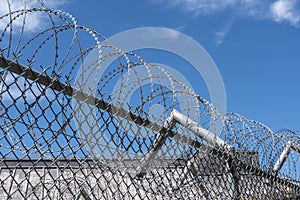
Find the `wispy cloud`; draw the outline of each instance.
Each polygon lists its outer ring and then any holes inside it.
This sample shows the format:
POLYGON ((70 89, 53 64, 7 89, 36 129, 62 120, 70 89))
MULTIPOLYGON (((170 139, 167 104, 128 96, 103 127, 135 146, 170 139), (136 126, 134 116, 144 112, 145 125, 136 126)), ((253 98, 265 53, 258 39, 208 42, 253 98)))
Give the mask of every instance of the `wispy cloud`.
MULTIPOLYGON (((10 12, 11 9, 11 12, 23 9, 28 9, 36 7, 41 7, 41 4, 37 1, 39 0, 8 0, 10 1, 4 0, 0 0, 0 16, 2 16, 10 12)), ((41 14, 34 12, 26 15, 26 27, 25 31, 28 32, 32 32, 42 27, 45 18, 41 16, 41 14)), ((56 8, 65 3, 66 3, 66 0, 53 0, 44 2, 48 8, 56 8)), ((17 18, 14 22, 14 26, 15 28, 19 28, 23 26, 23 23, 25 15, 21 15, 21 16, 17 18)), ((7 17, 0 20, 0 29, 2 29, 6 27, 10 20, 9 17, 7 17)), ((13 17, 16 16, 15 14, 13 17)))
POLYGON ((197 15, 209 15, 222 12, 228 10, 232 11, 234 15, 241 15, 251 17, 257 19, 266 19, 274 21, 279 23, 283 22, 287 22, 296 27, 300 22, 300 9, 296 6, 299 4, 299 0, 263 0, 265 1, 259 0, 151 0, 157 3, 161 3, 182 8, 187 11, 197 15))
POLYGON ((162 3, 167 4, 171 6, 177 6, 186 10, 190 12, 196 12, 203 15, 221 12, 225 10, 231 9, 238 13, 243 14, 241 13, 248 15, 257 15, 258 13, 262 14, 263 13, 262 9, 268 10, 267 5, 271 3, 271 0, 267 0, 263 1, 259 0, 151 0, 157 3, 162 3))
POLYGON ((231 19, 227 21, 227 22, 220 31, 218 31, 214 33, 216 38, 216 46, 220 46, 224 41, 226 36, 230 29, 234 21, 234 20, 232 17, 231 19))
POLYGON ((160 38, 164 39, 166 38, 175 40, 178 39, 179 35, 180 37, 180 33, 171 29, 167 29, 166 27, 165 29, 161 28, 163 29, 154 30, 153 33, 154 34, 160 38))

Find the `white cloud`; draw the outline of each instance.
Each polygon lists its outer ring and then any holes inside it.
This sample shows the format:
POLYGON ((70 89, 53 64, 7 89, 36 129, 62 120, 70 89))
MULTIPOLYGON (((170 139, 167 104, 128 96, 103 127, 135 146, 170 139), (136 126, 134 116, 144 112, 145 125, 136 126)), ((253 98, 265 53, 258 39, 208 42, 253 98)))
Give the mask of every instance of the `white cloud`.
POLYGON ((179 35, 180 37, 180 33, 174 30, 170 29, 166 29, 168 28, 164 29, 161 29, 153 31, 153 35, 154 34, 160 38, 164 39, 166 38, 175 40, 178 39, 179 35))
POLYGON ((294 0, 279 0, 275 2, 270 6, 271 15, 275 22, 281 22, 285 21, 289 22, 293 25, 295 26, 299 23, 300 19, 299 11, 295 8, 297 2, 294 0))
POLYGON ((149 28, 147 34, 145 34, 141 35, 142 39, 148 40, 151 39, 155 38, 158 39, 166 39, 177 40, 179 38, 180 34, 180 32, 175 30, 162 27, 158 29, 154 28, 149 28))
MULTIPOLYGON (((0 87, 2 91, 2 101, 5 101, 10 102, 14 99, 18 99, 23 96, 26 96, 27 103, 33 103, 36 99, 36 97, 41 96, 41 100, 45 100, 45 95, 42 94, 42 91, 45 90, 45 87, 40 85, 39 86, 36 84, 32 84, 32 81, 25 82, 25 78, 14 75, 14 76, 11 74, 9 72, 5 78, 5 83, 4 85, 1 81, 0 83, 0 87), (27 87, 24 86, 24 83, 27 83, 27 87), (30 83, 31 85, 28 84, 30 83)), ((53 92, 49 91, 51 90, 46 90, 46 94, 48 98, 52 98, 54 97, 53 92)))
MULTIPOLYGON (((26 22, 25 31, 28 32, 32 32, 38 29, 43 25, 43 21, 45 18, 39 13, 34 12, 26 15, 26 22)), ((41 4, 37 1, 39 0, 9 0, 10 8, 12 12, 15 11, 23 9, 28 9, 36 7, 41 7, 41 4)), ((8 0, 0 0, 0 16, 2 16, 8 13, 9 13, 9 7, 7 1, 8 0)), ((52 0, 48 2, 45 2, 46 6, 50 8, 55 8, 61 5, 67 1, 64 0, 52 0)), ((18 19, 14 21, 13 26, 16 28, 21 28, 23 25, 23 23, 25 15, 21 15, 23 16, 16 18, 18 19)), ((0 20, 0 30, 3 30, 9 22, 10 21, 10 17, 6 17, 0 20)), ((12 16, 13 17, 17 15, 12 16)))
POLYGON ((274 3, 274 0, 151 0, 157 3, 163 3, 172 6, 176 6, 182 8, 188 12, 198 15, 208 15, 222 12, 228 10, 230 10, 234 15, 251 17, 255 19, 267 19, 272 20, 279 23, 282 22, 289 22, 291 25, 296 26, 300 23, 300 8, 297 9, 297 4, 300 0, 276 0, 274 3))

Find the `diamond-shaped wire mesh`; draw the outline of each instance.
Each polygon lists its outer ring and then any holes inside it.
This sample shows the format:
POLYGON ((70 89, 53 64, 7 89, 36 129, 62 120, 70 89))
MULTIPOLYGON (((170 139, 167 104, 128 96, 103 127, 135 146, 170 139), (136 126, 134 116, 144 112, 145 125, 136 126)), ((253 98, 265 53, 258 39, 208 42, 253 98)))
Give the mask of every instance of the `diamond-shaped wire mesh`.
POLYGON ((247 119, 236 113, 221 114, 208 102, 196 94, 187 86, 176 79, 173 74, 163 67, 149 63, 134 53, 123 51, 110 43, 99 33, 89 28, 78 25, 74 17, 65 11, 49 9, 42 3, 40 8, 29 8, 13 11, 1 17, 0 56, 0 103, 0 199, 205 199, 285 199, 300 198, 299 169, 299 150, 300 142, 298 134, 289 130, 282 130, 275 133, 261 123, 247 119), (26 23, 33 15, 41 18, 46 22, 37 30, 26 30, 31 25, 26 23), (223 127, 218 127, 220 121, 223 127))

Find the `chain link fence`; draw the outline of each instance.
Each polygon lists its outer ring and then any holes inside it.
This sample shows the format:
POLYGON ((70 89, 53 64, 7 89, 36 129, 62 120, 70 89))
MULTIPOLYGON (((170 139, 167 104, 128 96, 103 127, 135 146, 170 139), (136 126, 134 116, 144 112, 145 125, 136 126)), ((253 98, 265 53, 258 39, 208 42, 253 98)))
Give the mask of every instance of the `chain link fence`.
MULTIPOLYGON (((295 199, 300 198, 299 167, 299 133, 288 130, 273 132, 263 124, 246 118, 236 113, 220 114, 213 105, 193 92, 188 86, 178 80, 164 67, 149 63, 134 53, 123 51, 108 41, 98 31, 79 25, 74 17, 65 11, 49 9, 42 2, 38 8, 25 7, 19 10, 12 10, 0 18, 1 31, 0 42, 0 99, 0 199, 295 199), (41 27, 30 29, 30 17, 38 17, 44 21, 41 27), (157 111, 153 111, 156 105, 161 105, 157 111), (103 71, 103 65, 109 66, 103 71)), ((11 8, 9 0, 7 8, 11 8)))

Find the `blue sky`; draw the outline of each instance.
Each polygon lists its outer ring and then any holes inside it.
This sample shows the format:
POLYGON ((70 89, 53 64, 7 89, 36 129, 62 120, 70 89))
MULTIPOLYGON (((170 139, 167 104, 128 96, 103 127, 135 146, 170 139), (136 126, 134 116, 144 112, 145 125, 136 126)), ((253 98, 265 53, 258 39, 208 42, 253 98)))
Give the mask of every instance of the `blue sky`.
MULTIPOLYGON (((66 10, 76 17, 78 23, 94 29, 109 37, 120 32, 130 29, 149 26, 154 27, 164 27, 177 30, 193 38, 205 48, 218 66, 224 81, 227 97, 227 110, 240 113, 248 118, 256 120, 266 124, 275 131, 281 128, 289 128, 293 130, 299 130, 300 114, 300 85, 299 81, 300 67, 300 0, 264 0, 186 0, 132 0, 128 1, 106 0, 68 1, 48 0, 47 5, 51 7, 66 10)), ((149 52, 139 52, 148 62, 161 63, 168 65, 176 64, 165 52, 155 53, 149 52)), ((191 84, 205 88, 203 81, 191 79, 191 84)), ((30 24, 34 28, 43 23, 36 18, 30 24)), ((197 92, 209 100, 208 92, 204 89, 197 92)), ((176 61, 183 66, 187 63, 181 61, 176 61)), ((188 76, 192 77, 193 72, 187 72, 188 76)), ((0 14, 4 12, 0 7, 0 14)))
MULTIPOLYGON (((88 1, 72 1, 61 7, 74 15, 80 23, 98 30, 108 37, 129 29, 148 26, 155 26, 175 29, 190 36, 201 44, 208 52, 216 63, 222 75, 226 89, 227 97, 227 110, 237 112, 249 118, 254 119, 266 124, 274 130, 282 128, 288 128, 299 131, 300 113, 300 78, 300 2, 291 0, 272 1, 238 0, 209 1, 205 0, 178 0, 174 1, 162 0, 144 0, 118 1, 114 0, 106 1, 90 0, 88 1)), ((144 58, 150 62, 162 61, 151 56, 144 58)), ((199 94, 208 98, 207 93, 199 94)), ((165 60, 165 64, 171 61, 165 60)))

